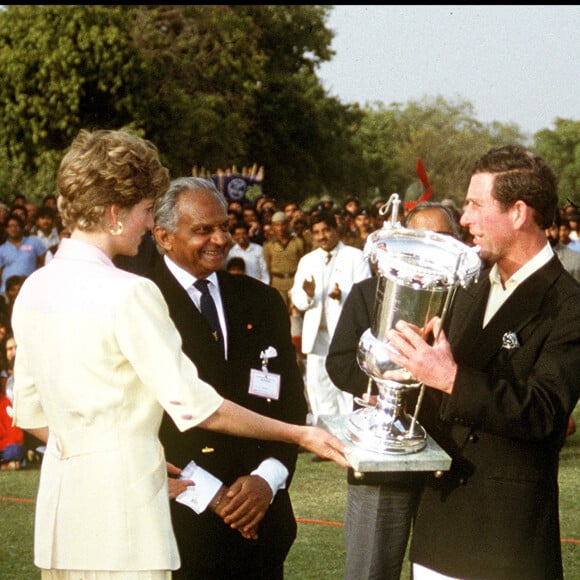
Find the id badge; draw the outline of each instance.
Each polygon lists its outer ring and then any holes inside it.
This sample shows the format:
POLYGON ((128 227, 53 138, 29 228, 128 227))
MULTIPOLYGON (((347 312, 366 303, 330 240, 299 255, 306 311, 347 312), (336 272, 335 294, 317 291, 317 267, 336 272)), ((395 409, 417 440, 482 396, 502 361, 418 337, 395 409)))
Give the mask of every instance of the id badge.
POLYGON ((280 391, 281 378, 279 374, 269 372, 255 369, 251 369, 250 373, 249 394, 250 394, 264 398, 277 400, 279 399, 280 391))

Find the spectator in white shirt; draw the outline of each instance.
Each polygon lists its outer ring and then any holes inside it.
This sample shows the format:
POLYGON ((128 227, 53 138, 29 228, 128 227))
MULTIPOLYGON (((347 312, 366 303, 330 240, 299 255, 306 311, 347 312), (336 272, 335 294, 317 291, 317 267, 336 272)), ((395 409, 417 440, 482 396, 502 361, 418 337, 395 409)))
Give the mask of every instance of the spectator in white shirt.
POLYGON ((33 233, 43 244, 47 251, 45 262, 46 263, 52 258, 58 247, 60 240, 57 225, 57 213, 53 208, 46 206, 42 206, 38 208, 33 233))
POLYGON ((243 222, 239 222, 232 227, 231 231, 235 244, 230 251, 228 255, 229 258, 236 257, 242 257, 245 263, 246 274, 261 281, 269 286, 270 280, 270 275, 264 258, 263 249, 259 244, 250 241, 249 230, 248 225, 243 222))

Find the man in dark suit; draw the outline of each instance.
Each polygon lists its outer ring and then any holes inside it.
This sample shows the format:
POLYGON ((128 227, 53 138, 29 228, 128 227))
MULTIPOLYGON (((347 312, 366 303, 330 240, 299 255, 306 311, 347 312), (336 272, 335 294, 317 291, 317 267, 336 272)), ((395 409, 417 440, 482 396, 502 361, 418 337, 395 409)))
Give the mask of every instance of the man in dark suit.
MULTIPOLYGON (((285 305, 276 290, 248 276, 228 274, 222 268, 232 243, 228 228, 226 201, 210 181, 197 178, 182 178, 173 181, 167 193, 156 202, 154 236, 163 256, 150 274, 161 290, 168 304, 171 315, 183 339, 183 350, 195 363, 202 378, 211 384, 224 396, 256 412, 291 423, 304 424, 307 410, 302 378, 298 368, 285 305), (211 295, 218 311, 219 328, 211 328, 199 310, 201 294, 192 284, 200 279, 209 281, 211 295)), ((288 492, 297 459, 297 447, 289 445, 228 436, 197 428, 181 433, 168 421, 163 421, 160 433, 168 461, 182 469, 191 460, 223 482, 225 492, 218 502, 199 514, 177 502, 172 502, 172 517, 182 562, 181 568, 173 577, 181 579, 282 579, 284 560, 296 536, 296 524, 288 492)))
POLYGON ((395 352, 392 361, 405 368, 428 387, 421 416, 423 426, 453 457, 450 471, 429 477, 419 503, 410 552, 415 579, 432 578, 433 572, 460 579, 539 580, 563 578, 560 544, 558 493, 558 455, 564 441, 568 418, 580 396, 580 286, 564 268, 553 252, 543 232, 553 221, 558 201, 556 176, 543 159, 517 145, 491 150, 474 164, 460 223, 468 229, 490 270, 484 271, 478 283, 457 294, 444 331, 438 336, 441 320, 435 319, 426 326, 438 338, 431 346, 412 325, 399 322, 388 336, 395 352))

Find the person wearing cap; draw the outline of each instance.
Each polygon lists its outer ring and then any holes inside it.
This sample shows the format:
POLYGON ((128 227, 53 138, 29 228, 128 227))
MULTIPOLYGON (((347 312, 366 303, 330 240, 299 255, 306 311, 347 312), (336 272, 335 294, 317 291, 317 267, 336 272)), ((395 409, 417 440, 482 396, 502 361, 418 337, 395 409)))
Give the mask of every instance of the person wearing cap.
POLYGON ((263 244, 264 256, 270 275, 270 285, 279 291, 290 313, 289 292, 292 287, 299 261, 306 252, 304 240, 293 233, 290 228, 290 224, 286 215, 283 211, 278 211, 272 216, 271 225, 273 233, 272 237, 263 244))
POLYGON ((361 207, 354 212, 352 222, 352 228, 349 234, 344 239, 344 243, 362 250, 364 248, 368 234, 372 232, 374 228, 369 209, 361 207))

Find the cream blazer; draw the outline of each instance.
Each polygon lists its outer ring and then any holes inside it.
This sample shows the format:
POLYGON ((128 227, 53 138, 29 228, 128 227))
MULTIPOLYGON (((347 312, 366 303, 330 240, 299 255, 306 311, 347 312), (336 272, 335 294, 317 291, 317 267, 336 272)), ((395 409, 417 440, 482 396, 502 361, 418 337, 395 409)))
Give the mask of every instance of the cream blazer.
POLYGON ((302 343, 302 351, 305 355, 311 352, 318 332, 322 316, 322 310, 325 309, 328 332, 332 337, 344 303, 350 292, 353 284, 371 276, 371 270, 362 250, 346 245, 340 241, 332 251, 334 255, 332 262, 327 284, 325 286, 323 277, 326 258, 326 252, 318 248, 303 256, 299 262, 291 293, 292 302, 303 314, 302 343), (313 278, 315 282, 315 293, 311 301, 302 288, 304 280, 313 278), (341 300, 336 300, 328 297, 328 293, 337 282, 341 291, 341 300))
POLYGON ((170 518, 165 457, 157 435, 164 408, 182 431, 195 426, 213 413, 224 401, 211 386, 199 379, 195 365, 181 352, 181 341, 161 294, 153 282, 119 269, 94 245, 65 238, 51 263, 33 273, 23 284, 14 308, 13 323, 17 347, 15 367, 15 421, 21 428, 49 427, 50 437, 42 465, 35 520, 35 564, 40 568, 107 570, 137 570, 176 569, 180 563, 170 518))

